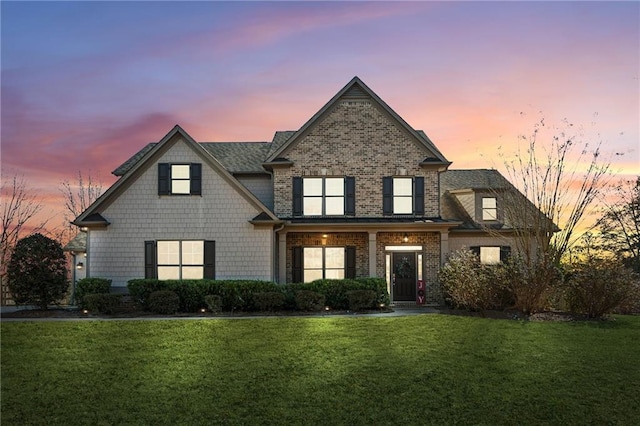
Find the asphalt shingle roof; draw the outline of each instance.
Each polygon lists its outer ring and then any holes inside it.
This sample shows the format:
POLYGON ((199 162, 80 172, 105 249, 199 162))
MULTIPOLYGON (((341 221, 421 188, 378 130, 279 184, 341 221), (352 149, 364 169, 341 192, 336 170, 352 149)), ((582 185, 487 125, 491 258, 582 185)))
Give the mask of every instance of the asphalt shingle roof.
MULTIPOLYGON (((262 165, 272 152, 274 152, 284 144, 296 131, 277 131, 274 136, 272 142, 203 142, 199 144, 214 157, 231 173, 264 173, 265 170, 262 165)), ((154 147, 157 143, 149 143, 112 172, 115 176, 123 176, 154 147)))

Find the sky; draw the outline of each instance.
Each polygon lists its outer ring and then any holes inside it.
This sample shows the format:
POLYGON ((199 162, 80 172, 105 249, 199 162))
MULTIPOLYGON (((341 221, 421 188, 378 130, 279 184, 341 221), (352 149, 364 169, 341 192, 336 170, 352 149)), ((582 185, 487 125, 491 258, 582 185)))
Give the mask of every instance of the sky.
POLYGON ((105 189, 117 179, 110 172, 149 142, 157 142, 177 123, 198 142, 235 141, 270 141, 277 130, 297 130, 356 75, 414 128, 425 131, 455 169, 503 167, 503 158, 516 152, 520 135, 528 135, 542 118, 550 130, 566 121, 593 148, 599 143, 620 177, 640 175, 640 2, 628 2, 306 2, 48 1, 44 2, 2 1, 0 5, 1 33, 1 138, 0 161, 3 176, 23 175, 28 185, 42 197, 46 212, 61 220, 61 181, 74 180, 78 172, 101 180, 105 189))

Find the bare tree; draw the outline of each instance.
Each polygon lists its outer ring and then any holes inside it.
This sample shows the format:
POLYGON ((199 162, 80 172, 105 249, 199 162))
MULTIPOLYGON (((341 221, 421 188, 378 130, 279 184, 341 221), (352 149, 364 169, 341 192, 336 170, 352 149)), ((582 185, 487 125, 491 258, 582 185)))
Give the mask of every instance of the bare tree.
POLYGON ((547 127, 543 118, 537 122, 530 136, 520 136, 525 148, 519 148, 514 159, 504 161, 509 179, 520 192, 506 192, 503 204, 505 219, 514 224, 515 240, 519 250, 531 259, 536 255, 542 255, 555 264, 559 264, 562 257, 577 239, 576 231, 584 223, 585 215, 611 179, 610 162, 602 158, 599 141, 592 149, 581 129, 575 131, 572 124, 563 119, 562 126, 547 127), (538 139, 550 133, 549 139, 542 142, 538 139), (532 209, 528 202, 532 203, 536 209, 532 209))
POLYGON ((6 268, 13 249, 19 239, 28 233, 36 233, 44 231, 49 218, 35 222, 37 216, 42 210, 43 206, 37 193, 28 187, 23 176, 15 174, 10 177, 3 176, 0 191, 2 202, 1 213, 0 258, 0 281, 4 298, 6 268))
POLYGON ((99 179, 95 179, 90 172, 84 177, 81 171, 78 171, 76 181, 72 182, 68 180, 62 181, 60 191, 64 198, 64 204, 65 208, 64 217, 66 224, 66 233, 69 238, 76 234, 75 227, 70 223, 74 220, 92 204, 102 194, 103 188, 102 183, 99 179))
POLYGON ((633 180, 623 180, 613 185, 612 190, 613 200, 608 202, 607 197, 602 197, 602 203, 605 211, 594 227, 598 229, 602 247, 616 256, 628 266, 632 267, 636 272, 640 272, 640 176, 633 180))

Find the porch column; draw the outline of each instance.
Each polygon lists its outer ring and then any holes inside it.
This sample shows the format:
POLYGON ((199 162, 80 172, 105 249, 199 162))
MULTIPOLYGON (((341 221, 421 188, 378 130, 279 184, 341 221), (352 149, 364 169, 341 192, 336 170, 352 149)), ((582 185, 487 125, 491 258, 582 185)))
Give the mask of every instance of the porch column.
POLYGON ((377 277, 377 270, 376 266, 377 262, 376 256, 377 248, 376 240, 377 236, 377 232, 369 232, 369 277, 377 277))
POLYGON ((285 284, 287 281, 286 258, 287 250, 286 232, 281 232, 283 233, 278 234, 278 270, 278 284, 285 284))
POLYGON ((441 259, 441 265, 444 265, 446 262, 447 256, 449 253, 449 235, 448 230, 446 231, 440 231, 440 235, 441 243, 440 241, 441 259))

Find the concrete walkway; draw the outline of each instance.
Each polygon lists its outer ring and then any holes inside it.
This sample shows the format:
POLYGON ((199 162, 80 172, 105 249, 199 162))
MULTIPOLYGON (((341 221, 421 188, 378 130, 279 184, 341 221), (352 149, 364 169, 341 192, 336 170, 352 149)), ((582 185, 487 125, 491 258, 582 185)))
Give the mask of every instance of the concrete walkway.
MULTIPOLYGON (((392 306, 393 312, 367 313, 326 313, 295 315, 246 315, 204 316, 197 315, 191 316, 153 316, 153 315, 137 317, 101 317, 89 315, 85 317, 66 317, 2 318, 1 322, 18 322, 31 321, 35 322, 70 321, 133 321, 156 320, 213 320, 236 319, 245 319, 290 318, 294 317, 299 318, 335 318, 358 317, 395 317, 436 313, 441 312, 436 308, 410 305, 408 306, 392 306)), ((21 310, 29 309, 29 307, 22 307, 6 306, 0 308, 1 314, 15 312, 21 310)))

